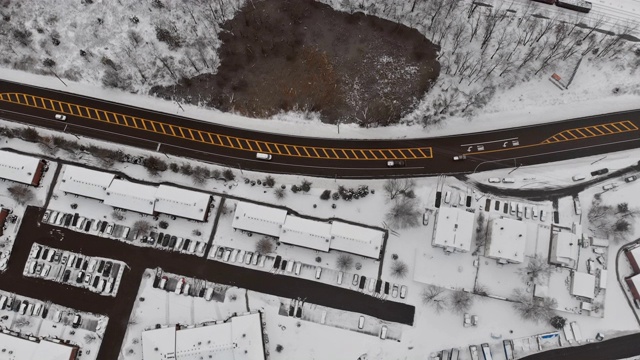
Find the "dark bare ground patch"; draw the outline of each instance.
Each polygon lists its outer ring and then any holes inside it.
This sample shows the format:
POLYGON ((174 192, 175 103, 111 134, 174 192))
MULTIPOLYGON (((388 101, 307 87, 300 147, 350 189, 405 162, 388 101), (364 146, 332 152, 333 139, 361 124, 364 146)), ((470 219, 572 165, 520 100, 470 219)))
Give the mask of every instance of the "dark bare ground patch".
POLYGON ((311 0, 269 0, 249 2, 237 16, 223 25, 220 35, 223 44, 219 50, 221 61, 217 74, 205 74, 189 79, 183 78, 177 85, 166 87, 155 87, 150 91, 159 97, 181 99, 188 102, 217 108, 223 111, 234 111, 250 117, 267 117, 282 111, 296 110, 319 112, 324 122, 357 122, 364 126, 382 126, 397 122, 402 115, 412 110, 418 100, 436 79, 440 70, 436 57, 437 47, 414 29, 372 16, 367 16, 361 13, 349 14, 335 11, 328 6, 311 0))

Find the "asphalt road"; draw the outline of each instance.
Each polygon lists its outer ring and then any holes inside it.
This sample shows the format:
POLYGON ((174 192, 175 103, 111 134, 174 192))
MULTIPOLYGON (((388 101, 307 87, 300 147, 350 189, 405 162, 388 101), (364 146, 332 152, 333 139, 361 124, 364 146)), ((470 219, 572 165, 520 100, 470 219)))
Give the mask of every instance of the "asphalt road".
POLYGON ((635 148, 640 145, 640 111, 622 112, 488 132, 433 138, 386 140, 354 140, 301 137, 269 133, 224 126, 82 96, 4 81, 0 81, 0 116, 9 120, 60 130, 84 136, 140 147, 178 156, 184 156, 233 167, 267 172, 348 178, 371 178, 393 176, 412 176, 442 174, 456 174, 557 161, 635 148), (391 158, 405 161, 405 167, 388 168, 385 163, 391 158), (260 161, 255 158, 256 152, 273 154, 272 161, 260 161), (67 114, 67 122, 54 120, 54 114, 67 114), (467 154, 466 161, 453 161, 453 155, 467 154))
POLYGON ((7 272, 0 274, 0 287, 4 290, 84 311, 109 315, 109 321, 98 356, 99 360, 117 360, 144 269, 161 267, 164 271, 211 282, 230 285, 287 298, 306 298, 306 302, 373 316, 384 320, 412 325, 415 308, 407 304, 380 300, 362 293, 290 276, 282 276, 179 253, 134 246, 125 243, 40 223, 41 208, 29 207, 25 213, 11 256, 7 272), (24 277, 22 273, 33 242, 90 256, 99 256, 124 261, 128 266, 123 275, 116 298, 101 296, 87 290, 40 279, 24 277))
POLYGON ((640 355, 640 334, 632 334, 611 339, 601 342, 596 342, 580 346, 560 348, 555 350, 537 353, 520 359, 523 360, 612 360, 629 358, 640 355))

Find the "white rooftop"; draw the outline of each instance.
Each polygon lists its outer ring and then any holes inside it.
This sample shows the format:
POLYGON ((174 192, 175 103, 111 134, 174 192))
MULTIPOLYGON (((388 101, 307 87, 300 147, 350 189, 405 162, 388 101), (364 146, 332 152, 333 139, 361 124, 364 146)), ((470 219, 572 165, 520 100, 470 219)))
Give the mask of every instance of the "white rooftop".
POLYGON ((632 281, 631 282, 637 291, 640 292, 640 274, 636 274, 626 280, 632 281))
POLYGON ((331 225, 331 237, 330 248, 338 250, 377 259, 380 257, 380 253, 384 239, 384 232, 379 230, 372 229, 360 226, 353 225, 338 221, 334 221, 331 225))
POLYGON ((264 360, 264 351, 260 315, 256 313, 234 317, 223 323, 205 325, 177 330, 175 326, 166 328, 147 330, 142 333, 143 356, 144 360, 163 360, 167 359, 188 360, 212 359, 221 360, 264 360))
POLYGON ((41 340, 38 342, 32 341, 6 334, 0 332, 0 348, 4 349, 0 355, 0 359, 5 360, 66 360, 73 359, 74 348, 69 346, 45 340, 41 340))
POLYGON ((89 169, 82 167, 73 166, 69 165, 65 165, 64 170, 60 184, 59 189, 65 192, 101 200, 105 198, 106 194, 106 190, 112 182, 115 176, 114 174, 89 169))
POLYGON ((326 252, 329 252, 331 241, 331 224, 315 220, 306 219, 289 215, 287 216, 280 235, 280 241, 284 243, 305 247, 326 252))
POLYGON ((287 216, 288 211, 272 207, 259 205, 247 202, 238 202, 234 215, 232 226, 233 228, 276 237, 280 236, 282 227, 287 216))
POLYGON ((591 275, 587 273, 579 272, 573 272, 573 277, 571 285, 571 295, 578 296, 593 299, 595 296, 595 283, 596 279, 594 275, 591 275))
POLYGON ((166 214, 174 215, 199 221, 203 221, 207 213, 211 197, 209 194, 166 185, 159 185, 155 194, 155 211, 166 214))
POLYGON ((578 253, 579 249, 578 240, 575 234, 568 232, 562 231, 557 233, 553 240, 551 255, 552 262, 565 264, 571 266, 573 266, 578 259, 578 253))
POLYGON ((104 203, 115 207, 139 212, 147 214, 153 214, 154 212, 155 195, 157 188, 153 186, 134 183, 119 179, 114 179, 106 192, 104 203))
POLYGON ((41 160, 33 157, 0 150, 0 178, 1 178, 29 185, 33 183, 37 170, 41 160))
POLYGON ((487 243, 485 255, 492 258, 505 260, 516 263, 522 263, 524 259, 524 255, 526 242, 526 225, 523 221, 501 218, 496 218, 490 224, 491 228, 487 243))
POLYGON ((635 259, 635 260, 638 265, 640 265, 640 246, 636 246, 634 247, 627 252, 635 259))
POLYGON ((432 244, 435 246, 450 248, 461 251, 469 251, 471 247, 474 223, 474 214, 466 211, 450 207, 442 207, 438 209, 437 222, 432 244))

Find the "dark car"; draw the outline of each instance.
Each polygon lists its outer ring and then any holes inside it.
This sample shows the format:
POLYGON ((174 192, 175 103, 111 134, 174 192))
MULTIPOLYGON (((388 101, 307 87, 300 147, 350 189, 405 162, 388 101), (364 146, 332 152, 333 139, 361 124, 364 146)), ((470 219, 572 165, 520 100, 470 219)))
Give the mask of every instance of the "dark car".
POLYGON ((221 259, 224 253, 224 249, 223 247, 219 247, 217 250, 216 254, 216 258, 221 259))
POLYGON ((44 249, 42 253, 42 255, 41 259, 47 259, 48 253, 49 253, 49 249, 44 249))
POLYGON ((286 260, 282 260, 281 264, 280 269, 284 271, 286 268, 288 261, 286 260))
POLYGON ((110 275, 113 264, 111 261, 107 261, 104 270, 102 271, 102 275, 103 277, 107 277, 110 275))
POLYGON ((95 276, 93 280, 92 286, 95 288, 97 287, 100 280, 100 277, 99 276, 95 276))
POLYGON ((45 307, 42 312, 41 316, 44 320, 47 317, 49 309, 45 307))
POLYGON ((64 220, 64 225, 65 227, 69 227, 71 224, 73 217, 71 214, 66 214, 64 220))
POLYGON ((80 271, 77 276, 76 281, 76 283, 80 284, 81 283, 82 283, 84 279, 85 273, 84 271, 80 271))
POLYGON ((102 233, 103 233, 108 225, 108 222, 104 221, 104 223, 103 221, 100 227, 100 230, 98 230, 102 233))
POLYGON ((171 238, 170 234, 165 234, 163 239, 162 244, 163 247, 167 247, 169 244, 171 238))
POLYGON ((385 282, 384 290, 384 294, 388 295, 389 294, 390 286, 389 282, 385 282))
POLYGON ((105 262, 104 260, 100 260, 97 268, 97 272, 101 273, 104 270, 105 262))
POLYGON ((73 216, 73 219, 71 225, 75 227, 75 225, 76 227, 79 219, 79 213, 75 213, 73 216))
POLYGON ((282 259, 280 255, 276 256, 273 266, 274 269, 278 269, 280 266, 280 262, 281 264, 282 259))
POLYGON ((173 249, 175 247, 177 240, 177 236, 173 235, 175 236, 171 236, 169 243, 169 247, 173 249))
POLYGON ((359 285, 359 289, 364 289, 366 282, 366 276, 361 276, 360 279, 359 285))
POLYGON ((62 282, 67 282, 69 279, 71 272, 72 271, 68 269, 66 270, 65 271, 63 275, 62 282))
POLYGON ((191 240, 189 239, 185 239, 182 247, 182 250, 185 251, 188 249, 191 242, 191 240))
POLYGON ((378 279, 377 279, 376 283, 375 290, 376 293, 380 293, 380 291, 382 287, 382 280, 378 279))
POLYGON ((82 270, 85 271, 87 270, 89 261, 86 259, 85 259, 82 265, 82 270))
POLYGON ((75 261, 75 267, 76 269, 80 269, 82 265, 82 258, 81 258, 78 256, 75 261))
POLYGON ((162 241, 164 237, 164 233, 162 232, 160 232, 156 240, 157 240, 157 244, 160 245, 161 245, 162 241))
POLYGON ((608 168, 604 168, 602 169, 601 169, 591 172, 591 175, 594 176, 603 175, 608 173, 609 172, 608 168))
POLYGON ((633 176, 629 176, 624 179, 626 183, 627 182, 632 182, 636 180, 637 178, 637 176, 635 175, 631 175, 633 176))
POLYGON ((86 221, 85 228, 84 226, 84 231, 87 232, 91 229, 91 226, 93 222, 91 219, 90 221, 86 221))
POLYGON ((389 167, 404 167, 405 165, 405 161, 403 160, 390 160, 386 162, 388 168, 389 167))

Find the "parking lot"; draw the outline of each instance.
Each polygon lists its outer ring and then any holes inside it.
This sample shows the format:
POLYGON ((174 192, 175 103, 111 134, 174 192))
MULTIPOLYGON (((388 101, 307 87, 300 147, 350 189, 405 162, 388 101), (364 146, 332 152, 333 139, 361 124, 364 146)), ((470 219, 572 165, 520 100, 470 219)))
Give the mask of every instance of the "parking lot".
POLYGON ((189 255, 129 245, 85 233, 37 223, 44 212, 39 208, 29 207, 25 214, 8 269, 0 278, 6 290, 39 299, 46 300, 84 311, 108 315, 110 324, 106 331, 98 359, 117 359, 141 278, 145 269, 161 267, 165 271, 221 284, 226 284, 287 298, 306 298, 307 302, 369 315, 384 320, 412 325, 415 308, 406 304, 384 301, 356 292, 321 283, 289 276, 275 277, 269 273, 231 265, 216 261, 207 261, 189 255), (120 288, 116 299, 89 292, 79 288, 63 286, 58 283, 37 278, 23 277, 22 273, 34 242, 41 244, 54 244, 57 249, 76 252, 89 256, 99 256, 120 260, 129 266, 122 277, 120 288))
POLYGON ((85 256, 69 251, 64 251, 34 243, 29 254, 29 258, 25 264, 24 276, 36 277, 90 290, 99 294, 107 296, 116 296, 121 277, 124 270, 125 264, 115 260, 85 256))

